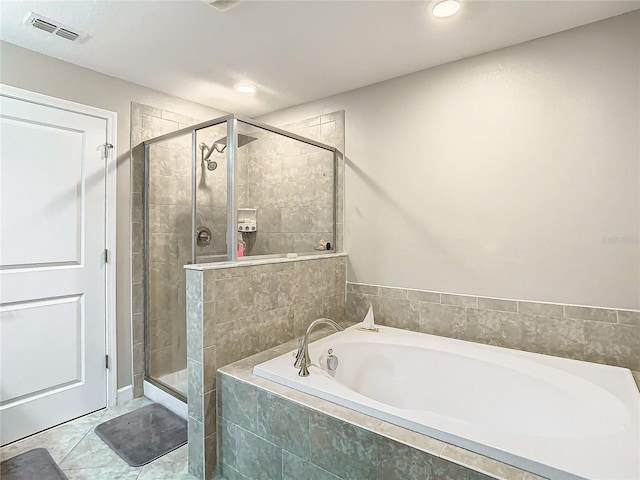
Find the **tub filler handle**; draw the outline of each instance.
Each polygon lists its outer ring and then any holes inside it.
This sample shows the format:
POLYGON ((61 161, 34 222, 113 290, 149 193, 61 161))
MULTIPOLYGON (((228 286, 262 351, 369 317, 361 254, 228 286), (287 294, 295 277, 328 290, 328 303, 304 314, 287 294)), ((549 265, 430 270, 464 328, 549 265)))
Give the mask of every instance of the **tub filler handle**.
POLYGON ((337 331, 342 331, 345 329, 331 319, 325 318, 319 318, 312 322, 307 329, 303 338, 298 341, 298 350, 296 355, 296 359, 294 363, 294 367, 299 369, 298 375, 304 377, 309 375, 308 367, 311 363, 308 351, 308 345, 309 335, 317 325, 324 324, 331 326, 337 331))

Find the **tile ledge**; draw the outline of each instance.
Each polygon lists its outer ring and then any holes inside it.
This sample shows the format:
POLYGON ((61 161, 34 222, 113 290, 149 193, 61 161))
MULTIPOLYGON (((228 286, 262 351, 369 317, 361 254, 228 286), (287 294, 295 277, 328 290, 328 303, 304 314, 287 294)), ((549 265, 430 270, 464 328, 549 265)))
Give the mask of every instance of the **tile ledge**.
POLYGON ((184 265, 184 269, 189 270, 201 271, 242 267, 271 264, 284 263, 332 258, 346 257, 348 253, 344 252, 339 253, 321 254, 300 255, 294 258, 281 257, 275 258, 269 258, 245 260, 241 260, 237 262, 220 262, 214 263, 192 264, 184 265))

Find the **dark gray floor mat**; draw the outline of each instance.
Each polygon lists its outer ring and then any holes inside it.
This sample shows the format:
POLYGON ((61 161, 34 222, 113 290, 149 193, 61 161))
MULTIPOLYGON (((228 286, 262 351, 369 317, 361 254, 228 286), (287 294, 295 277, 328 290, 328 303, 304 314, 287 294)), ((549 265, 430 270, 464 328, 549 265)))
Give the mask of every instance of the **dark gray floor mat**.
POLYGON ((159 404, 152 404, 97 425, 95 429, 96 434, 130 465, 136 467, 144 465, 174 450, 187 443, 187 421, 159 404))
POLYGON ((3 480, 68 480, 68 478, 57 465, 49 453, 45 448, 36 448, 10 458, 0 463, 0 477, 3 480))

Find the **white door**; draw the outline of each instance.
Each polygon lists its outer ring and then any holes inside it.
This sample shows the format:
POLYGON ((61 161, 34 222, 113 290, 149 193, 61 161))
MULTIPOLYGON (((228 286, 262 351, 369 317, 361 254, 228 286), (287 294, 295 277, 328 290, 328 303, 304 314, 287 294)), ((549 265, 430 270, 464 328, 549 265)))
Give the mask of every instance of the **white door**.
POLYGON ((105 407, 107 401, 105 355, 106 349, 105 284, 105 161, 103 153, 107 130, 106 119, 2 96, 0 102, 0 444, 5 444, 79 416, 105 407))

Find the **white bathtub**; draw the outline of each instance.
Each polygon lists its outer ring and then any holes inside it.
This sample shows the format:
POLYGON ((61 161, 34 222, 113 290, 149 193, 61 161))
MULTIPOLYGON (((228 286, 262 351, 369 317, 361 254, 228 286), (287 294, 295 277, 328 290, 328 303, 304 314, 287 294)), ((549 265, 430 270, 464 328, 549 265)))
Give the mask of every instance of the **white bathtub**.
POLYGON ((629 370, 620 368, 507 349, 386 327, 375 333, 359 331, 358 325, 310 344, 310 354, 313 364, 308 377, 299 377, 293 366, 295 351, 254 367, 254 374, 296 389, 549 478, 563 479, 640 480, 640 396, 629 370), (319 367, 321 356, 327 355, 329 348, 339 358, 339 364, 334 378, 319 367))

